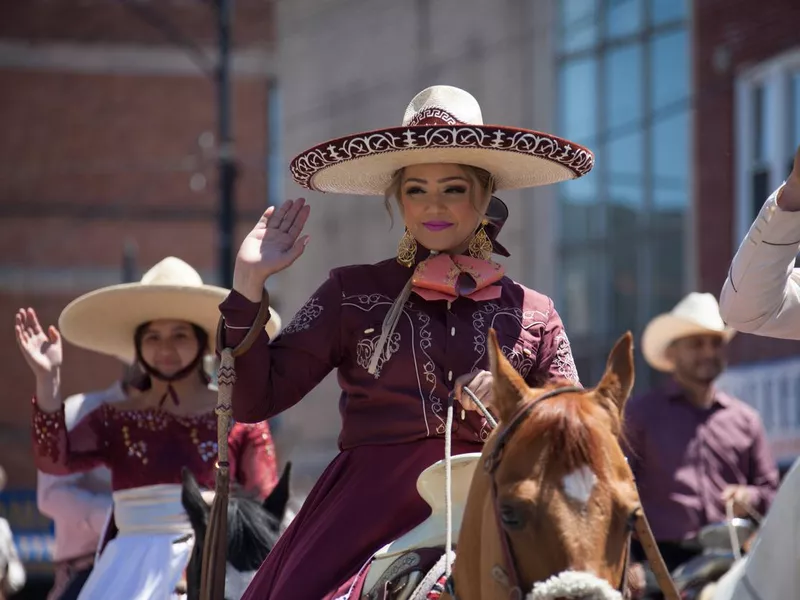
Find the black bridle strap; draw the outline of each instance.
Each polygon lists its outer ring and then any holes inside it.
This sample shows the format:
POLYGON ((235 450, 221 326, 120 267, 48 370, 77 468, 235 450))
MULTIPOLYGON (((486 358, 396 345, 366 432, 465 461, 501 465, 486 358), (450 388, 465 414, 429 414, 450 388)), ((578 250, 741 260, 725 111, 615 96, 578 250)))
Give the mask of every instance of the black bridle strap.
POLYGON ((504 578, 509 591, 509 600, 522 600, 523 596, 519 572, 511 545, 511 541, 506 530, 503 526, 500 515, 497 485, 495 474, 503 455, 506 445, 520 425, 541 402, 564 393, 585 391, 581 388, 571 386, 553 389, 531 400, 524 402, 519 408, 499 434, 492 450, 484 463, 484 468, 492 480, 492 495, 494 511, 505 564, 504 569, 497 565, 493 571, 493 575, 496 580, 504 578), (504 577, 498 577, 498 570, 502 571, 504 577))
POLYGON ((499 507, 496 480, 492 476, 492 488, 493 506, 495 515, 496 525, 501 538, 501 544, 505 565, 505 571, 497 564, 492 573, 494 578, 509 588, 509 600, 522 600, 523 596, 518 567, 511 546, 511 541, 501 519, 499 507), (500 570, 505 577, 499 576, 498 570, 500 570))

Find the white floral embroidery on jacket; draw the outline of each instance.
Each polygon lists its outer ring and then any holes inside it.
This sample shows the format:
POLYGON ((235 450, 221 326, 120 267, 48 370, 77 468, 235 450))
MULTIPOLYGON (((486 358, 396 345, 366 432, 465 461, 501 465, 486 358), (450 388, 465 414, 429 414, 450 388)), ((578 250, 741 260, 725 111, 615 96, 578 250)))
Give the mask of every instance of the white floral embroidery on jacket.
POLYGON ((282 335, 287 335, 310 329, 312 323, 320 317, 325 307, 320 305, 317 296, 312 296, 297 313, 288 325, 281 331, 282 335))
POLYGON ((577 384, 580 384, 578 373, 571 350, 571 346, 568 338, 566 332, 562 330, 556 337, 556 353, 553 360, 556 368, 556 372, 563 377, 577 384))

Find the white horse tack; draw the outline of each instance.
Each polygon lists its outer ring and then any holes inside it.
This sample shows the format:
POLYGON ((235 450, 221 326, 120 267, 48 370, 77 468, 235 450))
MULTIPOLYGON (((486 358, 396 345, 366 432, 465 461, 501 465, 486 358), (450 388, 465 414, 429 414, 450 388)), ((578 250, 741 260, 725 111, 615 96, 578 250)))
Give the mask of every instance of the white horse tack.
MULTIPOLYGON (((436 584, 441 578, 444 573, 448 559, 444 554, 430 571, 426 575, 411 594, 408 600, 425 600, 436 584)), ((450 564, 455 557, 453 553, 450 557, 450 564)))
MULTIPOLYGON (((428 518, 408 532, 385 546, 375 553, 368 563, 369 569, 365 579, 364 590, 372 590, 384 574, 398 558, 418 548, 432 548, 446 545, 446 508, 442 492, 445 482, 445 460, 441 459, 427 468, 418 476, 416 485, 418 494, 430 506, 431 512, 428 518)), ((476 452, 452 456, 451 466, 452 538, 458 537, 466 501, 474 472, 480 461, 481 454, 476 452)))
POLYGON ((452 548, 453 544, 452 525, 452 484, 451 480, 452 472, 452 432, 454 405, 452 396, 448 404, 446 423, 445 446, 445 494, 446 516, 446 534, 445 557, 445 576, 450 577, 452 568, 452 548))
POLYGON ((622 594, 611 586, 607 581, 587 572, 571 571, 564 571, 551 577, 545 581, 536 583, 530 593, 526 596, 526 600, 555 600, 562 599, 599 600, 623 600, 622 594))
MULTIPOLYGON (((445 549, 446 561, 446 575, 450 577, 452 566, 450 560, 452 553, 452 530, 451 485, 451 466, 452 458, 451 453, 452 437, 453 403, 454 399, 451 395, 448 403, 447 422, 445 437, 446 483, 447 523, 447 541, 445 549)), ((466 393, 479 409, 486 419, 489 426, 494 430, 497 426, 497 422, 487 408, 467 386, 462 386, 462 393, 466 393)))

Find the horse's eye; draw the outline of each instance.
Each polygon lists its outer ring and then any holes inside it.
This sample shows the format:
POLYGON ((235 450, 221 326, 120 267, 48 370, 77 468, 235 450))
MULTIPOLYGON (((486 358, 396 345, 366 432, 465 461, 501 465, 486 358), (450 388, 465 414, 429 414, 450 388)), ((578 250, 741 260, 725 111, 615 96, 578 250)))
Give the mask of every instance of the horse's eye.
POLYGON ((520 512, 515 506, 508 504, 500 504, 500 518, 504 527, 511 530, 517 530, 522 528, 524 524, 524 520, 520 512))

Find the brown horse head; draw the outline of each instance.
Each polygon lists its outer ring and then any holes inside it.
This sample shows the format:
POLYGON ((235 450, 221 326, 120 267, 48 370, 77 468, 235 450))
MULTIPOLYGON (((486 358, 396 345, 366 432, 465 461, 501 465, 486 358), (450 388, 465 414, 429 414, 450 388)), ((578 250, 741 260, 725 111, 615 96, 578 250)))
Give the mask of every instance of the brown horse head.
POLYGON ((498 427, 483 447, 482 464, 475 471, 463 518, 453 575, 458 600, 521 598, 531 593, 531 598, 616 598, 625 576, 631 517, 639 502, 634 480, 620 445, 623 407, 631 391, 634 378, 632 335, 627 332, 610 352, 604 377, 594 389, 571 388, 571 382, 557 382, 540 389, 529 388, 500 351, 494 331, 490 331, 490 359, 494 383, 492 409, 499 418, 498 427))

